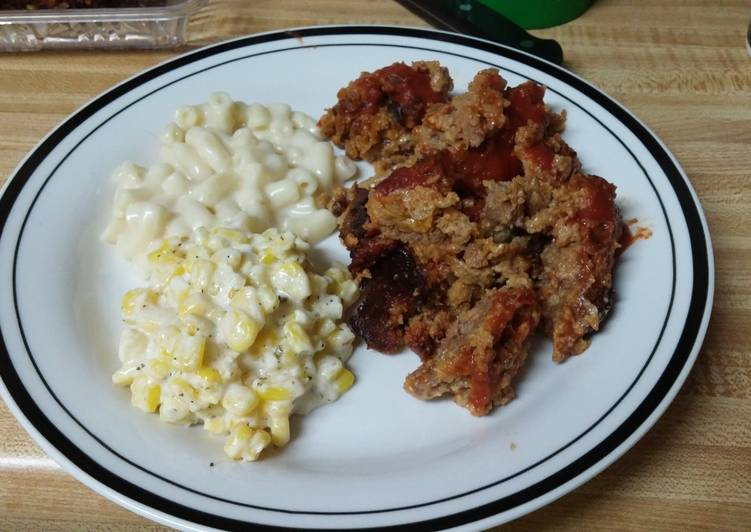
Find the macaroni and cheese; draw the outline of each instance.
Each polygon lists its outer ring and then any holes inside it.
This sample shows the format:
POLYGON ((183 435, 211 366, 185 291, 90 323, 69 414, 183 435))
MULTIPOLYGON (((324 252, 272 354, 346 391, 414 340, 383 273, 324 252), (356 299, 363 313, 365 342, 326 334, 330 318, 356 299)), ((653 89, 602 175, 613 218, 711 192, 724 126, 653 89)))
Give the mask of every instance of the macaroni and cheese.
POLYGON ((116 189, 111 220, 102 238, 115 245, 125 258, 132 259, 143 252, 156 239, 173 236, 185 236, 198 227, 226 226, 253 232, 261 232, 272 227, 291 232, 313 244, 333 232, 337 225, 334 216, 315 200, 320 194, 330 191, 333 185, 352 177, 356 171, 354 163, 345 156, 336 156, 330 143, 321 138, 314 119, 286 104, 261 105, 233 101, 226 93, 212 94, 207 103, 180 108, 161 136, 160 162, 148 168, 129 162, 122 163, 115 172, 116 189))

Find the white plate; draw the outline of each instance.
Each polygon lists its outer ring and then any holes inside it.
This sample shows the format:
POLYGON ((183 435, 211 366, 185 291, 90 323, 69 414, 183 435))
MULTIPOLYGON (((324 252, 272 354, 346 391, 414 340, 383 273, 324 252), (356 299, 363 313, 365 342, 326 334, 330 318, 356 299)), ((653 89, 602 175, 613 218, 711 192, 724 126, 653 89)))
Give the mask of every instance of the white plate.
MULTIPOLYGON (((51 133, 22 163, 0 199, 0 371, 3 397, 25 428, 46 451, 82 482, 114 501, 155 520, 181 528, 243 528, 251 524, 284 527, 343 528, 411 526, 418 529, 490 527, 547 504, 592 477, 631 447, 659 417, 684 381, 704 337, 713 295, 713 261, 706 223, 693 190, 674 158, 650 131, 619 104, 568 71, 512 49, 449 33, 389 27, 322 27, 252 36, 191 52, 126 81, 88 104, 51 133), (127 391, 110 385, 110 374, 117 367, 118 296, 135 281, 111 250, 97 241, 110 200, 109 175, 121 160, 152 163, 158 134, 179 105, 205 101, 212 91, 225 90, 235 99, 263 102, 284 101, 316 117, 335 101, 336 91, 361 72, 395 62, 436 58, 449 68, 460 91, 481 68, 498 67, 512 85, 531 78, 548 86, 546 102, 569 113, 565 139, 578 151, 586 171, 604 176, 618 185, 618 201, 626 219, 637 218, 654 236, 627 249, 616 270, 617 303, 611 316, 586 353, 557 366, 551 362, 549 342, 538 342, 517 385, 517 399, 485 418, 475 418, 449 401, 419 402, 402 392, 403 377, 419 363, 416 355, 383 356, 358 347, 351 361, 359 383, 339 401, 297 422, 291 445, 258 463, 238 464, 223 458, 221 443, 200 430, 169 426, 130 407, 127 391)), ((347 257, 335 237, 322 246, 329 257, 347 257)))

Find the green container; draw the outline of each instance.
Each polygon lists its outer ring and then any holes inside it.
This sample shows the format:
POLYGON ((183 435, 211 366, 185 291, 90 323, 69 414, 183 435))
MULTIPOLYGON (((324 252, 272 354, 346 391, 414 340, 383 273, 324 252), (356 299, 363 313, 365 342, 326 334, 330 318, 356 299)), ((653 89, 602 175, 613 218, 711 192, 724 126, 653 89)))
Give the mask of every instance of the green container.
POLYGON ((539 29, 559 25, 577 18, 591 5, 592 0, 480 0, 480 2, 508 18, 518 25, 526 29, 539 29))

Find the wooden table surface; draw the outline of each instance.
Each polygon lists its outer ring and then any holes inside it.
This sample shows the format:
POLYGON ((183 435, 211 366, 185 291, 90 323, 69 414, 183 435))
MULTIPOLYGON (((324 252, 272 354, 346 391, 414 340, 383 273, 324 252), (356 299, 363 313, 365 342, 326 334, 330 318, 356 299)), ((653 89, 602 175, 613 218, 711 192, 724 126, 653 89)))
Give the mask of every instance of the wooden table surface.
MULTIPOLYGON (((743 42, 751 11, 751 2, 710 0, 648 2, 637 0, 600 0, 575 22, 535 33, 556 38, 564 48, 567 66, 625 104, 661 137, 681 162, 700 198, 711 228, 716 261, 715 306, 705 344, 686 384, 660 421, 632 450, 597 477, 555 503, 505 526, 502 530, 751 530, 751 193, 751 60, 743 42)), ((0 183, 7 178, 21 158, 43 135, 84 102, 119 81, 178 52, 91 52, 0 55, 0 183)), ((0 530, 164 530, 156 525, 109 502, 68 475, 39 449, 0 401, 0 530)), ((421 26, 425 24, 391 0, 215 0, 190 23, 191 48, 229 37, 291 26, 344 23, 375 23, 421 26)))

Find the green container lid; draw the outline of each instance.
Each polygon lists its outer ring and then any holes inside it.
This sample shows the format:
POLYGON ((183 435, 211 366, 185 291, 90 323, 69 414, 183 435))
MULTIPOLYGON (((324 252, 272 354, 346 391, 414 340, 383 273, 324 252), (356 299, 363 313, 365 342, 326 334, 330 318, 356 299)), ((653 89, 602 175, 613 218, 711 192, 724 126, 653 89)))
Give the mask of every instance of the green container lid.
POLYGON ((508 18, 518 25, 526 29, 539 29, 559 25, 574 19, 581 15, 591 4, 593 0, 480 0, 480 2, 508 18))

